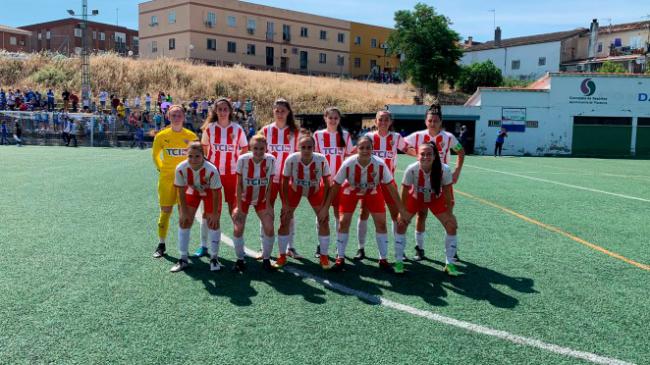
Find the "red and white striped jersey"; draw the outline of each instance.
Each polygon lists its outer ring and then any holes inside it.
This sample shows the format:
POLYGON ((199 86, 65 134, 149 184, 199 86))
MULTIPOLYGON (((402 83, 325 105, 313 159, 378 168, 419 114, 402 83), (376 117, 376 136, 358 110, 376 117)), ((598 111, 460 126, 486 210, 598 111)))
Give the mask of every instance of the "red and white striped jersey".
POLYGON ((262 128, 261 132, 267 140, 267 152, 273 155, 276 159, 276 168, 273 182, 279 183, 285 162, 289 155, 297 151, 298 149, 298 141, 299 135, 298 130, 292 133, 288 127, 278 128, 274 122, 262 128))
POLYGON ((252 205, 256 205, 264 200, 267 192, 270 187, 271 180, 275 172, 276 159, 270 154, 266 152, 264 159, 257 163, 254 161, 252 151, 240 156, 237 163, 236 173, 242 176, 243 188, 242 195, 242 199, 252 205))
POLYGON ((363 195, 368 194, 376 194, 380 184, 386 185, 392 183, 393 179, 393 175, 383 161, 379 158, 375 156, 371 156, 370 162, 367 166, 363 167, 358 163, 358 155, 354 155, 344 161, 339 171, 334 178, 334 182, 342 186, 344 194, 350 195, 351 194, 363 195))
POLYGON ((187 159, 176 166, 174 184, 177 187, 187 187, 186 194, 191 194, 198 193, 202 196, 205 196, 208 189, 214 190, 222 188, 219 172, 213 164, 206 160, 198 170, 193 170, 187 159))
POLYGON ((287 159, 283 171, 283 177, 290 179, 290 187, 296 192, 303 196, 310 196, 319 191, 321 182, 323 178, 327 178, 331 175, 328 163, 326 157, 319 153, 313 153, 312 161, 306 165, 302 162, 300 151, 292 154, 287 159))
POLYGON ((216 122, 210 124, 203 133, 201 141, 202 144, 208 146, 208 155, 205 157, 217 167, 221 175, 235 175, 236 162, 239 156, 241 149, 248 146, 246 135, 243 129, 239 124, 231 123, 226 127, 222 127, 216 122))
MULTIPOLYGON (((435 198, 431 184, 430 173, 425 173, 420 167, 420 161, 410 164, 404 173, 402 185, 408 187, 409 194, 420 202, 430 203, 435 198)), ((441 186, 451 185, 453 182, 452 174, 447 164, 442 164, 442 169, 441 186)))
POLYGON ((389 132, 386 136, 382 136, 376 131, 365 134, 373 140, 373 155, 374 155, 382 159, 386 164, 393 175, 396 169, 398 150, 405 152, 408 148, 408 145, 402 136, 398 133, 394 132, 389 132))
POLYGON ((344 129, 342 138, 345 142, 345 148, 339 143, 338 132, 329 132, 325 129, 314 132, 314 138, 316 142, 315 147, 315 151, 324 155, 327 159, 331 173, 335 176, 345 160, 346 156, 352 154, 354 147, 351 140, 350 134, 344 129))
POLYGON ((415 132, 404 138, 409 145, 417 150, 419 145, 425 143, 435 140, 442 162, 447 164, 449 155, 452 149, 457 152, 462 148, 462 146, 453 134, 445 131, 441 131, 433 138, 429 133, 427 129, 422 131, 415 132))

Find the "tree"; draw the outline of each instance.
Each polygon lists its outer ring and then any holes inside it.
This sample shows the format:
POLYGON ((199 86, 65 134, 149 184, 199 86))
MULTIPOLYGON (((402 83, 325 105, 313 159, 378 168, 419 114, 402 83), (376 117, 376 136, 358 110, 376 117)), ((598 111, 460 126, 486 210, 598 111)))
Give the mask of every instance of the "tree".
POLYGON ((468 66, 461 67, 461 69, 457 84, 461 91, 470 94, 475 92, 478 86, 488 87, 501 86, 504 80, 500 69, 495 66, 492 62, 490 60, 480 63, 474 63, 468 66))
POLYGON ((443 15, 436 13, 434 8, 418 2, 413 10, 400 10, 395 13, 395 30, 391 34, 388 41, 388 47, 391 54, 404 55, 404 60, 401 64, 400 69, 401 73, 411 80, 415 86, 424 88, 432 94, 437 95, 440 81, 454 82, 460 70, 458 62, 462 55, 462 51, 459 46, 460 39, 459 34, 449 28, 451 21, 443 15))
POLYGON ((625 73, 627 72, 623 66, 619 64, 609 61, 605 61, 602 65, 600 69, 598 69, 598 72, 603 73, 625 73))

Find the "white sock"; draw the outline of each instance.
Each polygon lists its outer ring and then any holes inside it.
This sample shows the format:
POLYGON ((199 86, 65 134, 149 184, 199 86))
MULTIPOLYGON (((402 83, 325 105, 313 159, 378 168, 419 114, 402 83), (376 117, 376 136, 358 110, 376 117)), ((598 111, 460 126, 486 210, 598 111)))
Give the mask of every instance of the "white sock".
POLYGON ((364 249, 365 247, 367 232, 368 224, 368 220, 362 220, 360 217, 357 222, 357 226, 358 248, 360 249, 364 249))
POLYGON ((218 257, 219 246, 221 237, 221 233, 220 229, 216 229, 218 230, 209 230, 209 232, 210 250, 211 257, 218 257))
POLYGON ((340 224, 339 220, 335 215, 334 219, 335 217, 335 232, 339 233, 339 228, 340 224))
POLYGON ((279 250, 278 255, 286 254, 290 238, 290 236, 288 235, 278 235, 278 242, 279 250))
MULTIPOLYGON (((260 242, 263 242, 266 235, 264 233, 261 221, 260 220, 259 228, 259 232, 260 242)), ((261 243, 260 248, 260 250, 264 251, 263 250, 263 246, 261 243)))
POLYGON ((424 249, 424 238, 425 232, 423 232, 415 231, 415 238, 417 247, 421 249, 424 249))
POLYGON ((209 238, 208 235, 209 227, 208 229, 207 219, 203 218, 200 225, 200 232, 201 230, 200 239, 200 243, 201 247, 207 247, 207 243, 209 238))
POLYGON ((454 263, 454 257, 456 253, 457 249, 457 235, 451 235, 447 234, 445 237, 445 246, 446 262, 447 264, 452 263, 454 263))
POLYGON ((270 258, 275 240, 275 235, 270 235, 272 236, 265 236, 262 241, 262 247, 263 249, 262 253, 263 259, 270 259, 270 258))
POLYGON ((387 234, 385 233, 376 233, 376 240, 379 252, 379 258, 382 259, 387 259, 388 249, 388 241, 387 234))
POLYGON ((406 248, 406 238, 405 234, 401 234, 397 233, 395 235, 395 260, 398 261, 403 261, 405 246, 406 248))
POLYGON ((238 259, 243 260, 245 256, 244 241, 243 235, 242 237, 234 237, 233 239, 235 250, 236 255, 238 259))
POLYGON ((330 238, 329 234, 324 236, 319 236, 318 239, 320 247, 320 254, 323 255, 328 255, 329 246, 330 242, 330 238))
POLYGON ((288 246, 286 247, 290 248, 294 248, 295 227, 295 220, 292 218, 290 222, 289 231, 288 246))
POLYGON ((178 233, 178 246, 180 254, 183 258, 187 258, 188 254, 188 249, 190 237, 190 230, 192 229, 185 229, 179 228, 178 233))
POLYGON ((337 243, 336 241, 337 249, 337 257, 342 258, 346 257, 345 256, 345 252, 347 245, 349 237, 349 233, 337 233, 337 243))
POLYGON ((397 233, 396 231, 397 229, 397 222, 393 220, 391 222, 391 233, 392 231, 394 238, 397 233))

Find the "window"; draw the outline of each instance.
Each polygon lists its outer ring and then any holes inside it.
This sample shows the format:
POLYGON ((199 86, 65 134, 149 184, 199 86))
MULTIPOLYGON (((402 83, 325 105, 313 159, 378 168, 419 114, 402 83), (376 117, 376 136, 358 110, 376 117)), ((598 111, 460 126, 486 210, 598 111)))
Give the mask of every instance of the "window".
POLYGON ((324 53, 320 53, 319 56, 319 63, 322 64, 326 64, 326 56, 328 56, 324 53))
POLYGON ((17 45, 17 38, 13 36, 11 36, 10 39, 10 45, 17 45))
POLYGON ((255 55, 256 53, 256 48, 254 44, 247 44, 247 54, 250 55, 255 55))
POLYGON ((354 44, 356 45, 360 45, 361 43, 361 38, 360 36, 356 36, 355 39, 354 44))
POLYGON ((74 28, 74 36, 78 38, 81 38, 82 36, 82 32, 81 28, 74 28))
POLYGON ((603 43, 601 42, 600 41, 597 45, 597 52, 599 53, 603 51, 603 43))
POLYGON ((622 47, 622 39, 620 38, 615 38, 613 44, 614 42, 614 47, 622 47))
POLYGON ((376 38, 372 38, 371 41, 371 48, 377 48, 377 46, 378 42, 376 38))
POLYGON ((99 40, 101 41, 105 41, 105 34, 104 32, 100 32, 99 35, 99 40))
POLYGON ((254 19, 248 19, 247 22, 247 32, 250 34, 254 34, 256 29, 256 20, 254 19))
POLYGON ((236 17, 234 16, 228 16, 227 21, 228 26, 231 27, 236 27, 236 17))
POLYGON ((345 41, 345 34, 343 33, 338 33, 338 37, 337 38, 339 43, 344 43, 345 41))
POLYGON ((46 31, 46 38, 47 40, 51 39, 51 31, 46 31))
POLYGON ((274 35, 275 34, 274 29, 274 23, 272 22, 267 22, 266 40, 269 41, 273 41, 274 35))
POLYGON ((283 24, 283 41, 290 41, 291 39, 291 29, 290 25, 283 24))
POLYGON ((308 67, 308 53, 305 51, 300 51, 300 69, 302 70, 306 70, 308 67))
POLYGON ((42 33, 38 32, 37 35, 37 39, 40 40, 42 39, 42 33))
POLYGON ((134 36, 133 38, 132 36, 132 45, 134 48, 138 48, 139 46, 139 37, 134 36))
POLYGON ((151 16, 150 21, 150 25, 151 27, 159 25, 158 24, 158 20, 157 16, 153 15, 155 16, 151 16))
POLYGON ((306 38, 308 37, 308 28, 306 27, 301 27, 300 34, 301 37, 306 38))
POLYGON ((538 121, 526 121, 526 128, 538 128, 538 121))
POLYGON ((169 50, 174 50, 175 48, 175 38, 171 38, 168 40, 169 46, 169 50))
POLYGON ((343 66, 344 64, 344 56, 338 55, 337 58, 337 65, 339 66, 343 66))
POLYGON ((170 11, 168 14, 168 23, 171 24, 175 24, 176 22, 176 12, 174 11, 170 11))
POLYGON ((361 59, 359 58, 354 58, 354 67, 356 68, 360 68, 361 66, 361 59))
POLYGON ((501 120, 489 120, 488 123, 488 127, 501 127, 501 120))
POLYGON ((538 66, 545 66, 546 64, 546 57, 539 57, 538 62, 538 66))
POLYGON ((152 41, 151 44, 151 51, 152 53, 156 53, 158 49, 157 46, 157 41, 152 41))
POLYGON ((126 34, 122 32, 115 32, 114 35, 114 41, 117 43, 126 43, 126 34))
POLYGON ((520 60, 513 60, 511 63, 511 68, 512 70, 516 70, 520 69, 520 60))
POLYGON ((208 38, 207 40, 207 44, 206 48, 209 50, 216 50, 216 39, 212 38, 208 38))
POLYGON ((236 53, 236 43, 232 41, 228 41, 227 46, 227 52, 230 53, 236 53))
POLYGON ((327 40, 327 31, 323 30, 321 30, 320 33, 320 39, 323 40, 327 40))
POLYGON ((97 39, 97 33, 98 32, 94 31, 92 33, 92 39, 95 40, 97 39))
POLYGON ((209 12, 207 13, 206 22, 206 26, 211 28, 215 26, 216 24, 216 14, 213 12, 209 12))

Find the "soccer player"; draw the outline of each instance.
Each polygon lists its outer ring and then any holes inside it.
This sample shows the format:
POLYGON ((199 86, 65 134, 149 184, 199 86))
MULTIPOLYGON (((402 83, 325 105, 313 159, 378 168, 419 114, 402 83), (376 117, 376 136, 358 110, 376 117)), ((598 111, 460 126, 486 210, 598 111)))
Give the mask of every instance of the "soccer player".
MULTIPOLYGON (((305 134, 299 138, 299 146, 300 152, 293 153, 287 159, 284 166, 281 187, 281 193, 282 207, 280 221, 280 226, 278 231, 279 257, 276 263, 276 267, 281 267, 286 264, 286 253, 289 237, 290 222, 294 220, 294 213, 302 197, 306 198, 317 215, 321 208, 330 186, 330 171, 325 155, 314 153, 315 141, 311 135, 305 134)), ((325 269, 329 268, 328 248, 330 240, 328 216, 326 219, 318 220, 318 239, 320 246, 320 264, 325 269)))
POLYGON ((221 190, 222 186, 217 168, 204 158, 203 149, 201 142, 196 141, 190 143, 187 149, 187 159, 176 166, 174 184, 179 196, 179 220, 178 243, 180 257, 176 264, 171 268, 170 272, 180 272, 189 266, 188 257, 188 249, 191 229, 198 206, 202 201, 204 207, 203 218, 209 228, 209 237, 211 248, 210 271, 218 271, 222 268, 218 260, 218 251, 221 234, 220 229, 221 197, 221 190))
MULTIPOLYGON (((398 150, 413 156, 416 155, 415 150, 407 144, 403 137, 399 133, 392 131, 392 118, 389 110, 382 110, 377 112, 375 122, 376 130, 366 134, 373 142, 373 155, 383 160, 389 169, 394 177, 397 163, 398 150)), ((353 258, 356 260, 361 260, 365 258, 365 246, 368 222, 370 211, 363 205, 362 210, 357 223, 358 247, 357 255, 353 258)), ((386 189, 382 185, 380 190, 389 210, 392 222, 392 232, 395 233, 396 223, 398 216, 398 212, 397 207, 386 189)), ((397 186, 393 180, 392 184, 397 192, 397 186)))
POLYGON ((274 234, 274 212, 269 200, 270 198, 271 182, 276 170, 275 168, 276 160, 271 154, 266 153, 267 147, 267 142, 264 136, 258 134, 251 138, 249 146, 251 152, 241 155, 238 160, 236 170, 237 175, 236 198, 237 205, 232 214, 234 229, 234 242, 237 259, 232 271, 239 272, 245 271, 245 261, 244 240, 243 236, 245 227, 246 219, 250 206, 254 207, 262 225, 263 232, 262 245, 263 268, 268 271, 275 270, 270 261, 270 257, 275 239, 274 234))
POLYGON ((158 181, 158 193, 160 208, 160 215, 158 221, 158 227, 159 243, 153 255, 154 258, 159 258, 165 255, 165 242, 173 206, 178 203, 178 194, 177 190, 174 186, 175 169, 178 164, 186 159, 187 147, 189 142, 197 140, 197 135, 183 127, 184 119, 183 107, 176 105, 170 107, 167 113, 171 123, 170 127, 160 132, 155 136, 152 148, 152 155, 154 164, 160 173, 158 181))
MULTIPOLYGON (((274 121, 261 129, 260 133, 265 137, 268 144, 268 153, 272 154, 276 160, 276 165, 269 198, 270 208, 273 209, 276 200, 280 191, 280 181, 285 162, 289 155, 297 151, 299 132, 290 104, 287 100, 280 98, 275 101, 273 105, 273 113, 274 121)), ((289 249, 288 253, 289 257, 300 258, 295 248, 293 240, 294 238, 295 222, 293 220, 290 225, 290 229, 288 245, 289 249)), ((260 234, 262 235, 262 228, 260 234)))
POLYGON ((407 215, 393 183, 393 177, 389 169, 381 159, 372 155, 373 147, 373 142, 368 136, 363 136, 357 142, 357 154, 345 160, 335 177, 333 185, 327 195, 325 203, 319 213, 319 219, 326 219, 329 205, 342 188, 339 206, 340 221, 337 239, 337 258, 332 270, 339 271, 344 270, 345 256, 345 251, 348 241, 348 236, 351 219, 358 202, 362 201, 366 206, 372 216, 376 230, 376 239, 380 254, 379 267, 382 271, 393 272, 393 267, 387 262, 388 242, 386 226, 386 208, 382 193, 378 190, 383 186, 396 204, 400 214, 407 215))
MULTIPOLYGON (((235 171, 238 157, 248 151, 248 142, 244 131, 240 125, 232 122, 233 116, 233 108, 229 100, 225 98, 220 98, 215 103, 210 113, 201 128, 203 132, 201 141, 205 155, 209 161, 217 167, 223 187, 224 199, 228 206, 229 216, 236 205, 235 199, 237 177, 235 171)), ((208 227, 206 219, 201 222, 201 244, 194 254, 195 257, 208 256, 208 251, 206 243, 208 239, 208 227)))
MULTIPOLYGON (((443 164, 448 164, 449 157, 451 149, 458 154, 455 170, 452 174, 453 184, 458 181, 464 161, 465 153, 461 145, 453 134, 442 130, 442 118, 441 107, 437 104, 433 104, 426 113, 425 125, 428 127, 425 130, 413 133, 406 137, 406 142, 412 147, 417 150, 420 144, 431 142, 435 142, 443 164)), ((425 226, 427 211, 425 210, 417 214, 415 236, 416 241, 415 254, 415 261, 425 259, 424 242, 425 226)), ((452 206, 449 211, 453 210, 453 187, 452 190, 452 206)))
MULTIPOLYGON (((316 143, 315 152, 323 154, 327 159, 331 171, 330 184, 332 184, 332 180, 339 170, 345 158, 353 154, 355 149, 352 143, 350 134, 345 130, 342 129, 341 122, 342 115, 339 109, 335 107, 328 107, 324 112, 324 120, 327 128, 314 132, 314 138, 316 143)), ((339 227, 339 207, 340 197, 337 195, 332 197, 331 202, 335 219, 335 229, 338 233, 339 227)), ((317 245, 315 255, 316 259, 321 256, 320 249, 317 245)))
POLYGON ((451 210, 453 205, 452 196, 452 185, 453 181, 452 174, 448 166, 442 162, 437 148, 431 143, 422 143, 418 149, 418 161, 412 164, 406 169, 403 179, 401 190, 401 198, 406 208, 406 214, 402 215, 398 224, 395 242, 395 272, 400 274, 405 272, 402 260, 406 242, 405 233, 409 222, 414 215, 423 210, 430 210, 443 226, 446 232, 445 241, 446 265, 444 270, 451 276, 457 276, 458 272, 454 264, 454 257, 457 245, 457 221, 451 210))

